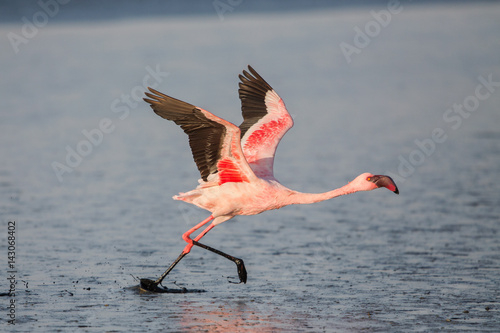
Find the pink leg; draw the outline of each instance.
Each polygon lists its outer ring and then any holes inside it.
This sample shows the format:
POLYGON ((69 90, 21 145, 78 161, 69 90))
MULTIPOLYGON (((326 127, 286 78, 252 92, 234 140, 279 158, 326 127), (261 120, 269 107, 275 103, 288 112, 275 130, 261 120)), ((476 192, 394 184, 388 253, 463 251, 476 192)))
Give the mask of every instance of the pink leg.
MULTIPOLYGON (((214 218, 211 214, 209 217, 192 228, 182 235, 183 240, 187 242, 189 244, 184 248, 183 253, 185 254, 189 253, 191 249, 193 246, 193 239, 190 238, 190 235, 197 230, 207 223, 214 219, 214 218)), ((194 241, 198 241, 216 225, 210 224, 207 228, 194 239, 194 241)))

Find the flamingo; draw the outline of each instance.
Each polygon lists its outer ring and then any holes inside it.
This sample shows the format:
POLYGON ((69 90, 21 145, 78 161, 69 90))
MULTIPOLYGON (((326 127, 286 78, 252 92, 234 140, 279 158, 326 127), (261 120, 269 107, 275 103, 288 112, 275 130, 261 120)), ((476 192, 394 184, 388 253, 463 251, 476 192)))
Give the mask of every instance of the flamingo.
POLYGON ((252 67, 248 65, 248 70, 239 75, 239 95, 242 105, 243 122, 239 127, 201 108, 171 97, 149 87, 144 101, 148 103, 156 114, 179 125, 189 137, 189 142, 193 157, 201 176, 198 186, 193 190, 173 196, 173 200, 180 200, 210 211, 210 216, 183 234, 182 238, 187 244, 179 256, 157 280, 140 279, 141 288, 155 292, 167 292, 168 288, 159 287, 163 280, 179 262, 195 245, 215 253, 236 263, 240 283, 247 283, 247 273, 242 260, 199 242, 214 227, 238 215, 254 215, 293 204, 310 204, 361 191, 369 191, 384 187, 399 195, 397 185, 389 176, 363 173, 344 186, 324 193, 303 193, 289 189, 278 182, 273 173, 273 162, 276 149, 281 139, 293 125, 293 121, 283 101, 273 89, 252 67), (208 224, 195 238, 191 238, 191 234, 208 224))

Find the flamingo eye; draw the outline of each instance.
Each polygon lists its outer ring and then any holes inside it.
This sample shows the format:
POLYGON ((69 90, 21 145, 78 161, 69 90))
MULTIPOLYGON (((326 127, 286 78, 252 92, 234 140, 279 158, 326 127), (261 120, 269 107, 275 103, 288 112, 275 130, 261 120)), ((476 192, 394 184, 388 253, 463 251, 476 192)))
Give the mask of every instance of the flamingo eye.
POLYGON ((367 181, 371 181, 372 178, 371 177, 367 177, 366 179, 367 181))

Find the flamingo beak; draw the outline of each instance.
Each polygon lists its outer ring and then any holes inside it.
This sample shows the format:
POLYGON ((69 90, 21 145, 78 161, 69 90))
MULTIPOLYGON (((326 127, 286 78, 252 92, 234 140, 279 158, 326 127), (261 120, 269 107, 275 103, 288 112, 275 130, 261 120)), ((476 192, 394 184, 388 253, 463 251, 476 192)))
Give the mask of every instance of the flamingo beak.
POLYGON ((395 183, 391 177, 384 175, 375 175, 369 180, 372 182, 380 188, 380 187, 384 187, 397 194, 399 194, 399 191, 395 183))

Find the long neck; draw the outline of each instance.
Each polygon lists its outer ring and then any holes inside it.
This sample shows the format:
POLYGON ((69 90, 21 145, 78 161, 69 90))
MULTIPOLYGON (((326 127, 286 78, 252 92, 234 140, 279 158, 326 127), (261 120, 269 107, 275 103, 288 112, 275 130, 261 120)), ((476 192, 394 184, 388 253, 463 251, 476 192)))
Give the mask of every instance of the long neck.
POLYGON ((359 191, 351 185, 352 183, 346 184, 346 185, 334 190, 322 193, 310 193, 294 192, 289 198, 290 201, 289 204, 309 204, 323 201, 331 199, 340 196, 353 193, 359 191))

